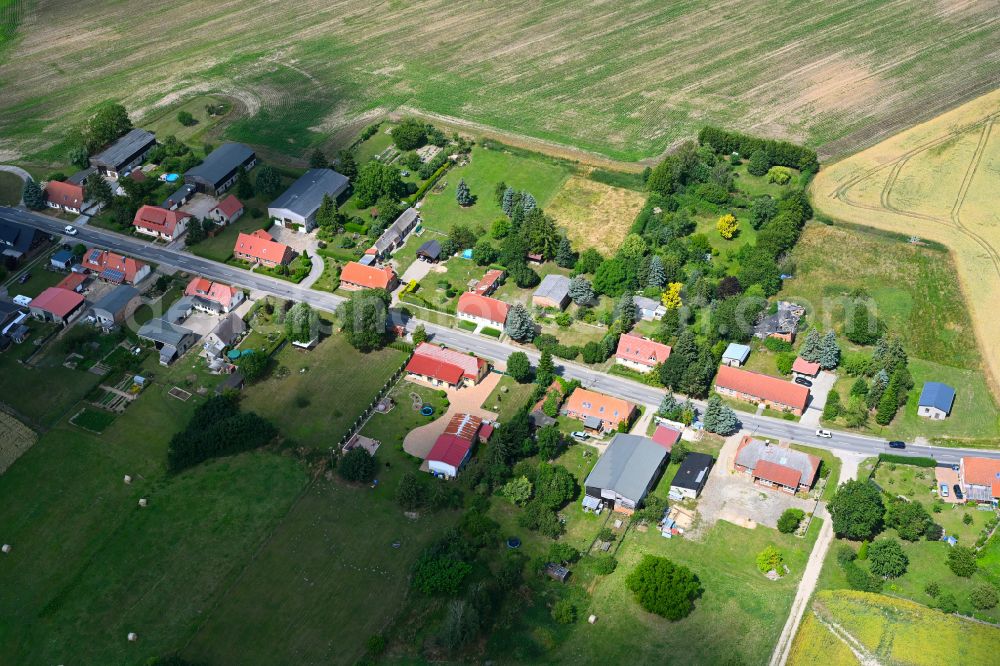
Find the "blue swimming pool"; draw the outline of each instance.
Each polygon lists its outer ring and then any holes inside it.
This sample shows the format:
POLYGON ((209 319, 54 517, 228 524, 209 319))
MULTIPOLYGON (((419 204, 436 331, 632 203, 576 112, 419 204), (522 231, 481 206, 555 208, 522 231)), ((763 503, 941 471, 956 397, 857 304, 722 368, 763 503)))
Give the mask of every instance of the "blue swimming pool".
POLYGON ((434 411, 434 407, 430 405, 425 405, 421 408, 420 413, 425 416, 429 416, 433 415, 434 411))
POLYGON ((171 174, 166 174, 165 179, 166 182, 174 182, 176 181, 180 178, 179 174, 173 173, 169 173, 171 174))

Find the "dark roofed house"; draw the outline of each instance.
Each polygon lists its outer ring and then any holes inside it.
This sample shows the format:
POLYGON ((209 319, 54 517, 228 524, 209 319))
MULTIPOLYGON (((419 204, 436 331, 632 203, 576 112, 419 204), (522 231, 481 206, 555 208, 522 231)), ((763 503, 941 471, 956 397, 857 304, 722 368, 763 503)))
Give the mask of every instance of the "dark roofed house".
POLYGON ((70 250, 59 250, 50 256, 50 265, 56 268, 67 270, 72 266, 76 259, 74 253, 70 250))
POLYGON ((0 254, 5 257, 10 257, 15 261, 19 262, 24 258, 32 253, 46 241, 46 234, 32 227, 0 217, 0 254))
POLYGON ((316 225, 316 215, 322 203, 324 196, 329 195, 335 202, 349 186, 349 178, 330 169, 321 168, 308 170, 268 206, 268 215, 280 226, 291 228, 299 227, 304 231, 311 231, 316 225))
POLYGON ((407 236, 420 222, 419 214, 415 208, 409 207, 400 214, 393 223, 389 225, 366 254, 373 255, 377 258, 384 258, 403 245, 407 236))
POLYGON ((174 211, 188 202, 192 198, 196 191, 196 187, 192 184, 188 183, 184 183, 161 204, 160 207, 169 211, 174 211))
POLYGON ((108 148, 94 156, 90 157, 90 164, 101 174, 116 179, 132 168, 142 163, 146 156, 156 145, 155 134, 143 129, 134 128, 111 144, 108 148))
POLYGON ((684 459, 670 487, 670 496, 693 499, 697 498, 707 481, 714 459, 709 454, 690 452, 684 459))
POLYGON ((194 184, 198 190, 214 196, 224 192, 235 183, 240 170, 248 171, 254 167, 257 161, 255 152, 244 144, 228 142, 222 144, 210 153, 201 164, 187 171, 184 175, 185 183, 194 184))
POLYGON ((162 319, 153 319, 142 326, 137 333, 138 337, 153 343, 155 348, 160 352, 160 364, 166 366, 182 355, 194 344, 196 337, 191 330, 168 322, 162 319))
POLYGON ((616 511, 630 514, 636 510, 656 482, 669 456, 667 449, 648 438, 632 434, 618 433, 613 438, 605 451, 587 477, 585 482, 586 496, 611 504, 616 511))
POLYGON ((439 260, 442 248, 438 240, 433 239, 426 241, 418 248, 416 254, 417 258, 431 263, 436 262, 439 260))
POLYGON ((955 389, 945 384, 937 382, 926 382, 922 390, 918 404, 918 415, 940 421, 950 415, 955 397, 955 389))
POLYGON ((122 284, 117 286, 94 305, 92 312, 98 323, 104 328, 111 328, 116 325, 120 324, 134 313, 141 303, 139 291, 134 287, 122 284))
POLYGON ((802 306, 788 301, 778 301, 775 314, 763 315, 753 329, 754 335, 761 339, 772 337, 784 340, 790 343, 794 342, 800 319, 804 316, 805 310, 802 306))

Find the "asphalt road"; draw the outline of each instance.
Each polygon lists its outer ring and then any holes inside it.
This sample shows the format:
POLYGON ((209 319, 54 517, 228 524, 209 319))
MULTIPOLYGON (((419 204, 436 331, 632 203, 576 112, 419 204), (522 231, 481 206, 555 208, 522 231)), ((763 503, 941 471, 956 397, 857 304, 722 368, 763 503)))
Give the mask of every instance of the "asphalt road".
MULTIPOLYGON (((312 306, 332 313, 345 299, 336 295, 309 289, 281 280, 162 247, 131 237, 86 225, 76 227, 78 232, 71 241, 97 245, 151 262, 174 266, 184 271, 287 299, 306 302, 312 306)), ((939 463, 956 464, 962 456, 970 454, 1000 459, 1000 451, 919 446, 908 444, 905 450, 890 449, 885 439, 843 431, 833 431, 833 438, 817 438, 815 428, 776 418, 739 413, 743 426, 758 435, 793 440, 804 444, 830 449, 838 449, 870 455, 886 452, 914 456, 934 457, 939 463)), ((579 380, 585 387, 639 403, 658 405, 664 396, 664 391, 623 378, 611 375, 572 362, 558 361, 557 368, 565 378, 579 380)), ((504 361, 514 351, 523 351, 536 363, 539 355, 537 351, 458 330, 410 319, 404 322, 410 332, 421 322, 434 341, 496 361, 504 361)), ((30 225, 53 234, 64 234, 65 222, 17 208, 0 207, 0 217, 30 225)), ((703 409, 704 402, 695 401, 703 409)))

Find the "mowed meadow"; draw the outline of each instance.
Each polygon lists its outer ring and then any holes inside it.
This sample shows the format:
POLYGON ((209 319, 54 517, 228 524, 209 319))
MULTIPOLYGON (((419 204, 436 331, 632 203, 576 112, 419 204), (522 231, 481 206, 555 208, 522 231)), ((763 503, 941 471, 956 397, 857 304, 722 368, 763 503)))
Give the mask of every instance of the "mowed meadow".
MULTIPOLYGON (((969 305, 973 330, 995 393, 1000 385, 1000 349, 996 335, 996 303, 1000 302, 1000 226, 995 204, 1000 180, 1000 127, 995 126, 1000 106, 1000 90, 977 99, 820 171, 812 185, 813 198, 817 211, 832 218, 941 243, 951 251, 962 290, 969 305)), ((955 353, 929 358, 940 363, 961 366, 959 346, 971 346, 973 337, 966 330, 936 325, 942 322, 926 321, 921 326, 942 342, 957 336, 955 353)), ((939 297, 951 288, 946 283, 935 286, 939 297)), ((909 282, 912 274, 899 276, 899 283, 909 282)), ((957 294, 950 293, 947 298, 957 300, 957 294)))
POLYGON ((568 0, 493 3, 322 1, 268 3, 234 0, 224 3, 154 0, 111 3, 83 0, 71 3, 26 3, 14 34, 0 53, 0 155, 46 164, 63 158, 65 130, 104 98, 120 98, 137 116, 197 93, 224 93, 238 102, 244 117, 229 129, 228 135, 298 157, 345 125, 403 106, 625 161, 651 158, 708 122, 807 143, 827 155, 845 153, 993 87, 1000 42, 997 13, 990 3, 832 1, 824 3, 746 1, 593 3, 568 0))

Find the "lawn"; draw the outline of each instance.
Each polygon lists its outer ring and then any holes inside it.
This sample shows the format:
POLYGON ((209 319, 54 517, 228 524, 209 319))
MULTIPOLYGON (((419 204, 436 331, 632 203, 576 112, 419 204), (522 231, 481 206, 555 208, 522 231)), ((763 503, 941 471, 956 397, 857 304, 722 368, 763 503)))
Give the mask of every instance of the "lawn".
POLYGON ((18 175, 8 172, 0 171, 0 205, 15 206, 20 203, 24 183, 18 175))
POLYGON ((424 226, 430 229, 447 233, 454 225, 463 224, 473 229, 480 227, 488 230, 492 222, 504 214, 494 199, 494 188, 500 180, 517 189, 530 191, 544 209, 569 176, 569 169, 560 163, 538 157, 524 156, 507 151, 501 146, 491 149, 477 146, 472 149, 470 165, 452 168, 424 198, 421 213, 424 226), (465 180, 471 192, 477 199, 474 205, 463 208, 456 202, 456 187, 460 179, 465 180), (435 192, 442 183, 446 183, 441 192, 435 192))
POLYGON ((592 612, 599 616, 596 624, 579 623, 551 656, 551 663, 657 663, 670 654, 670 663, 719 663, 738 658, 741 663, 765 663, 786 619, 800 577, 817 534, 820 521, 815 521, 806 539, 798 539, 761 526, 751 531, 720 520, 700 542, 684 538, 664 539, 655 528, 643 533, 630 531, 617 555, 620 563, 615 573, 599 580, 593 588, 590 607, 581 614, 592 612), (663 556, 690 568, 700 579, 704 592, 690 617, 672 623, 641 610, 625 587, 625 578, 646 553, 663 556), (791 573, 778 581, 770 581, 757 570, 754 557, 768 545, 775 545, 781 550, 791 573))
POLYGON ((822 500, 829 501, 833 496, 839 483, 841 467, 842 465, 841 460, 829 450, 811 447, 799 444, 791 444, 791 448, 819 457, 822 462, 821 471, 821 475, 824 474, 823 469, 828 470, 822 500))
POLYGON ((448 512, 407 518, 394 502, 394 491, 403 472, 416 469, 419 463, 401 451, 393 439, 414 423, 409 405, 401 398, 395 409, 387 415, 375 415, 365 432, 384 441, 376 454, 380 470, 376 488, 318 478, 287 515, 182 653, 196 662, 255 664, 301 663, 354 663, 363 655, 368 637, 385 631, 408 593, 409 568, 425 546, 453 524, 458 515, 448 512))
POLYGON ((484 401, 482 405, 483 409, 494 412, 498 414, 497 420, 502 424, 515 415, 527 402, 530 397, 535 385, 534 383, 519 383, 509 376, 503 375, 494 390, 484 401))
MULTIPOLYGON (((199 95, 187 99, 179 105, 174 105, 156 115, 144 118, 143 126, 150 131, 155 133, 161 140, 166 137, 172 135, 182 142, 194 144, 203 140, 208 132, 226 118, 233 104, 222 96, 204 95, 199 95), (177 114, 182 111, 186 111, 194 117, 196 123, 189 126, 182 125, 177 118, 177 114), (205 108, 209 105, 225 104, 226 110, 222 115, 210 116, 205 108)), ((201 145, 195 146, 200 149, 201 145)))
POLYGON ((615 252, 630 229, 632 222, 641 210, 647 197, 644 193, 608 185, 578 176, 573 176, 567 180, 553 198, 546 211, 554 217, 558 225, 566 229, 567 235, 577 251, 588 248, 596 249, 606 256, 615 252))
POLYGON ((72 418, 70 422, 74 425, 94 433, 101 433, 115 421, 115 415, 107 411, 89 408, 84 408, 72 418))
POLYGON ((389 348, 364 355, 353 349, 342 335, 323 339, 314 349, 307 351, 286 344, 274 357, 272 374, 244 397, 246 407, 273 420, 284 434, 304 446, 323 450, 338 444, 352 422, 370 403, 384 384, 402 364, 406 356, 403 352, 389 348))
POLYGON ((6 286, 11 295, 22 295, 34 298, 47 288, 55 286, 66 277, 68 273, 48 269, 49 264, 47 254, 39 261, 12 277, 6 286), (29 273, 31 277, 23 284, 18 281, 17 276, 29 273))

